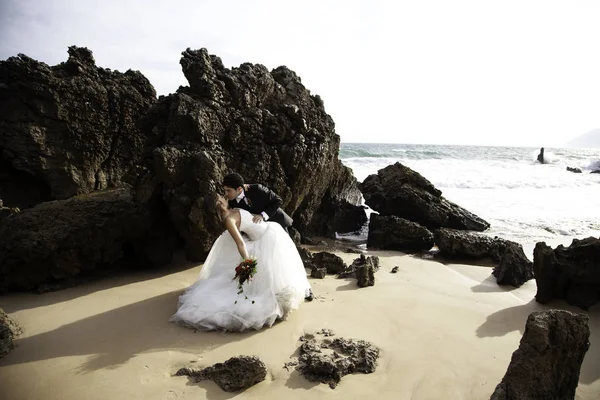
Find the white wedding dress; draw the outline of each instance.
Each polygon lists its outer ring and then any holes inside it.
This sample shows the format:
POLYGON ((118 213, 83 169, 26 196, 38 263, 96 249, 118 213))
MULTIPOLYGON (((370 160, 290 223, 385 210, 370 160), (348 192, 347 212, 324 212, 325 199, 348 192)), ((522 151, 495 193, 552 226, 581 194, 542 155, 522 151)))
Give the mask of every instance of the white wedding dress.
POLYGON ((303 263, 293 241, 278 223, 270 222, 253 223, 250 212, 240 209, 241 222, 240 231, 244 233, 248 254, 257 258, 257 271, 252 280, 243 284, 243 293, 238 295, 238 282, 233 280, 236 266, 240 263, 241 259, 235 243, 229 232, 225 231, 214 243, 200 272, 199 279, 182 294, 179 299, 177 312, 171 317, 170 321, 201 330, 241 331, 269 327, 278 319, 286 319, 291 310, 297 309, 303 301, 310 286, 303 263))

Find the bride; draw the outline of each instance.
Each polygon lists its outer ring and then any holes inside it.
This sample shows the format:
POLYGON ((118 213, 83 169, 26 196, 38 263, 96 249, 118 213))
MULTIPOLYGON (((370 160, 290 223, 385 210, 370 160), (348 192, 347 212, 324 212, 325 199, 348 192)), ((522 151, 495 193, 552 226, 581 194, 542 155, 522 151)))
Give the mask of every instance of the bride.
POLYGON ((242 209, 228 209, 226 198, 215 194, 211 194, 205 197, 205 224, 208 229, 219 230, 226 229, 214 243, 200 272, 199 279, 187 289, 179 298, 177 312, 171 317, 170 321, 205 331, 213 330, 240 331, 270 327, 278 319, 286 319, 291 311, 298 308, 310 289, 303 263, 293 242, 289 236, 278 223, 260 221, 255 224, 252 214, 242 209), (235 268, 242 260, 254 256, 257 260, 256 273, 251 281, 243 284, 243 293, 238 294, 238 280, 233 280, 235 268))

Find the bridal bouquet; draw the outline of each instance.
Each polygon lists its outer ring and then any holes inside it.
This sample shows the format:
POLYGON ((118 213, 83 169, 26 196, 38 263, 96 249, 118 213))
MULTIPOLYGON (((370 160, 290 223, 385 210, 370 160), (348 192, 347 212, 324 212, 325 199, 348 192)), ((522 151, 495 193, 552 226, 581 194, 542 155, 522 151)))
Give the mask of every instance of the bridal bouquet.
MULTIPOLYGON (((243 260, 235 269, 235 275, 233 279, 238 281, 238 295, 243 293, 243 286, 244 282, 248 281, 249 283, 257 271, 256 267, 257 265, 257 261, 255 257, 251 257, 243 260)), ((244 299, 249 299, 246 295, 244 299)), ((237 303, 237 300, 234 302, 237 303)), ((254 303, 254 301, 251 302, 254 303)))

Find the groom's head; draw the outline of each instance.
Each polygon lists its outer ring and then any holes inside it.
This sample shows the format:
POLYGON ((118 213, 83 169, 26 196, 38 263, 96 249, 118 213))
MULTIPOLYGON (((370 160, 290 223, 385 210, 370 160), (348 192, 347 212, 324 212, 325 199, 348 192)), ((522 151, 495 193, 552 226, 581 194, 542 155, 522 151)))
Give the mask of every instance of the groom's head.
POLYGON ((225 197, 229 200, 233 200, 243 191, 244 181, 241 175, 237 173, 230 173, 224 177, 223 182, 224 191, 225 197))

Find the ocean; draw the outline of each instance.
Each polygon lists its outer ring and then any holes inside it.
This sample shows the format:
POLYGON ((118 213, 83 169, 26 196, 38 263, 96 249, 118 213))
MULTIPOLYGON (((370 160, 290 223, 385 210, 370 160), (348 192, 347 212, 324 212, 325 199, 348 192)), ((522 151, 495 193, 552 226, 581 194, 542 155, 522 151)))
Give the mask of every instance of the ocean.
MULTIPOLYGON (((369 175, 388 165, 399 162, 418 172, 440 189, 444 197, 474 213, 489 222, 492 226, 484 233, 522 243, 529 258, 535 243, 542 241, 555 246, 559 244, 569 245, 573 239, 591 236, 600 237, 600 174, 589 174, 593 169, 600 169, 600 149, 545 148, 546 165, 537 162, 538 148, 441 145, 341 143, 339 157, 344 164, 352 169, 355 177, 361 182, 369 175), (567 166, 581 169, 583 173, 579 174, 567 171, 567 166)), ((359 235, 339 236, 343 240, 366 241, 364 232, 359 235)))

